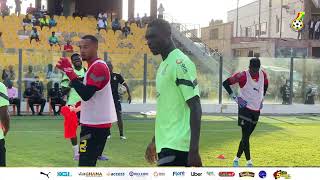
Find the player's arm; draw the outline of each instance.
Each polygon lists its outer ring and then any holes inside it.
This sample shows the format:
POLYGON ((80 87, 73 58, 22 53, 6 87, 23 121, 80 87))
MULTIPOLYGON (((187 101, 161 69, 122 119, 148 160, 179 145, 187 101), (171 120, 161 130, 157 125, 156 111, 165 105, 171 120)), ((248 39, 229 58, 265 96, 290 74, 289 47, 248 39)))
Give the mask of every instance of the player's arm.
POLYGON ((129 87, 122 76, 120 74, 119 77, 119 81, 124 87, 125 85, 126 90, 128 94, 128 101, 130 105, 131 102, 131 95, 129 87))
MULTIPOLYGON (((190 109, 190 121, 191 137, 190 144, 189 153, 193 155, 192 158, 197 157, 199 157, 200 159, 199 152, 199 141, 200 137, 201 121, 202 111, 201 107, 200 100, 199 96, 194 96, 194 97, 186 101, 190 109)), ((192 166, 202 166, 201 159, 199 160, 195 159, 195 162, 190 162, 190 160, 189 159, 189 164, 192 166), (200 165, 199 163, 200 161, 200 165)))
POLYGON ((8 133, 9 129, 9 125, 10 117, 8 111, 9 100, 7 91, 6 87, 2 84, 0 88, 0 118, 1 124, 0 129, 2 125, 2 129, 4 133, 5 136, 8 133))
POLYGON ((231 85, 238 83, 240 83, 242 80, 242 76, 243 76, 241 72, 237 73, 227 79, 223 82, 223 86, 230 96, 231 95, 233 94, 232 88, 231 90, 231 85))
POLYGON ((88 101, 95 93, 97 91, 101 89, 109 82, 110 78, 110 74, 108 69, 106 65, 101 63, 97 63, 87 72, 86 85, 83 84, 79 79, 73 80, 71 82, 72 87, 74 87, 77 92, 84 101, 88 101))
POLYGON ((176 64, 176 84, 179 88, 182 94, 185 101, 190 109, 190 124, 191 134, 188 159, 188 166, 201 167, 202 163, 199 151, 199 144, 201 124, 202 109, 201 109, 199 88, 196 77, 197 76, 196 69, 195 65, 187 61, 186 63, 182 62, 183 63, 176 64))
POLYGON ((5 137, 8 132, 10 127, 10 117, 8 111, 8 107, 7 105, 5 106, 0 107, 0 114, 1 124, 5 137))
POLYGON ((82 99, 82 100, 87 101, 93 97, 93 96, 98 89, 99 88, 95 85, 97 84, 98 86, 98 82, 96 83, 89 83, 89 79, 92 79, 93 82, 96 82, 97 78, 101 79, 100 75, 98 78, 94 73, 95 72, 89 72, 87 80, 88 81, 86 85, 83 84, 78 78, 78 77, 74 71, 70 62, 69 59, 65 58, 61 58, 57 65, 56 66, 61 70, 66 73, 71 82, 71 86, 75 89, 78 94, 82 99))
POLYGON ((262 71, 264 76, 264 96, 265 96, 268 89, 269 82, 266 72, 262 71))

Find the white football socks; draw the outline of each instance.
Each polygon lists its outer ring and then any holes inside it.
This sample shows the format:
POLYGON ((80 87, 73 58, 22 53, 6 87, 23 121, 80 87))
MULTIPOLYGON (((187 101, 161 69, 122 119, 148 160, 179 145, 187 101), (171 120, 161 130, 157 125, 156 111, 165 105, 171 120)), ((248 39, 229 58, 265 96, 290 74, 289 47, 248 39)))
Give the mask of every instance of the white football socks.
POLYGON ((76 145, 74 146, 73 147, 74 155, 78 155, 79 153, 79 147, 80 146, 76 145))
POLYGON ((239 161, 239 158, 236 156, 234 160, 235 161, 239 161))

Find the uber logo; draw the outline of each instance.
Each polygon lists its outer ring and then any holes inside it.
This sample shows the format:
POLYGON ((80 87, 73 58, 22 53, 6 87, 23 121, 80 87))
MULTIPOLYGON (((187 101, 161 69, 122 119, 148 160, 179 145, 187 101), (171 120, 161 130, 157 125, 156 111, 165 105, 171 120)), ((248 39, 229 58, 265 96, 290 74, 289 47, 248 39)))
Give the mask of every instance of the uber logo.
POLYGON ((202 176, 202 173, 191 172, 191 176, 202 176))

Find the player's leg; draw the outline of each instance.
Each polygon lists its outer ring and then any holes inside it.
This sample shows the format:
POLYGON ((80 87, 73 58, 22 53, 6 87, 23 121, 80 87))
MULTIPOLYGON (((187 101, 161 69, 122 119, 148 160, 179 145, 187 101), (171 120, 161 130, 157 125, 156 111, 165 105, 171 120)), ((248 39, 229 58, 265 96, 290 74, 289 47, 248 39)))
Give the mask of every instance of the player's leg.
POLYGON ((41 104, 41 106, 40 110, 39 115, 43 115, 41 114, 43 113, 46 101, 45 99, 41 98, 39 104, 41 104))
POLYGON ((159 154, 158 152, 158 166, 183 166, 187 167, 188 165, 188 152, 179 151, 167 148, 163 148, 159 154))
POLYGON ((77 136, 70 139, 72 145, 74 157, 74 160, 79 160, 79 147, 77 143, 77 136))
POLYGON ((17 107, 17 115, 20 116, 21 111, 20 107, 21 109, 21 102, 19 98, 15 98, 14 100, 13 98, 13 105, 14 103, 17 107))
POLYGON ((33 115, 35 114, 34 107, 35 102, 34 99, 30 98, 29 97, 28 102, 29 106, 32 112, 32 116, 33 115))
POLYGON ((247 128, 247 132, 246 137, 247 135, 246 139, 247 138, 246 140, 247 142, 244 150, 247 162, 247 166, 252 167, 253 165, 252 158, 251 160, 250 143, 250 137, 254 130, 258 121, 260 114, 260 112, 251 111, 251 116, 252 122, 248 123, 247 128))
POLYGON ((79 166, 96 166, 97 158, 97 147, 98 143, 96 133, 98 132, 96 132, 98 128, 87 127, 85 126, 81 126, 80 138, 79 151, 79 156, 80 154, 79 161, 79 166))
POLYGON ((51 105, 53 112, 55 116, 57 115, 56 106, 57 103, 55 99, 51 99, 51 105))
POLYGON ((6 152, 5 145, 5 141, 6 140, 2 139, 0 141, 0 167, 5 167, 6 165, 6 152))
MULTIPOLYGON (((74 160, 79 160, 79 146, 77 142, 77 136, 74 137, 70 139, 72 146, 74 154, 74 160)), ((78 121, 78 125, 79 123, 80 115, 80 111, 76 113, 78 121)))
POLYGON ((97 142, 98 140, 97 149, 96 147, 98 155, 97 159, 100 160, 105 161, 110 159, 107 156, 103 155, 103 153, 107 139, 107 138, 110 134, 110 128, 106 128, 108 129, 99 129, 99 133, 97 139, 98 139, 97 142))
POLYGON ((245 124, 247 120, 250 117, 248 113, 248 109, 244 108, 239 108, 238 113, 238 126, 240 126, 241 127, 242 135, 238 148, 237 154, 233 162, 233 166, 236 167, 240 166, 239 165, 239 160, 244 151, 244 144, 243 140, 245 136, 246 132, 246 127, 244 127, 245 124))
POLYGON ((122 113, 122 109, 121 104, 122 103, 119 102, 115 103, 115 105, 117 116, 117 120, 118 118, 117 124, 119 129, 120 139, 125 140, 126 140, 126 137, 124 136, 123 127, 122 113))

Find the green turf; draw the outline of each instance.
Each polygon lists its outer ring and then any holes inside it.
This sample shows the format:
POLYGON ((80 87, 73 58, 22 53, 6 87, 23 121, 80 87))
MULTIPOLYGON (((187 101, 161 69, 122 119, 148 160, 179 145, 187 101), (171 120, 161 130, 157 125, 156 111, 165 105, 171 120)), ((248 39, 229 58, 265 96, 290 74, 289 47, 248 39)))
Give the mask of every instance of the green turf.
MULTIPOLYGON (((255 166, 320 166, 320 157, 318 152, 320 148, 319 138, 320 128, 320 117, 314 116, 301 116, 295 117, 291 116, 279 117, 274 117, 267 116, 261 118, 259 123, 251 139, 251 152, 255 166)), ((42 117, 37 117, 26 116, 22 117, 12 117, 11 126, 11 130, 6 138, 7 154, 7 166, 15 167, 25 166, 40 167, 44 166, 63 167, 68 167, 77 166, 77 162, 73 161, 72 156, 72 150, 70 142, 63 138, 63 122, 62 118, 50 117, 46 116, 42 117)), ((147 118, 137 115, 125 115, 125 131, 128 141, 120 141, 116 124, 112 130, 112 139, 108 141, 104 152, 112 159, 106 162, 98 162, 98 166, 103 167, 146 166, 150 166, 144 159, 145 148, 153 135, 154 122, 154 118, 147 118)), ((203 162, 205 166, 230 166, 235 155, 238 146, 240 135, 240 130, 236 122, 236 117, 232 116, 203 116, 200 150, 203 162), (220 154, 224 154, 227 159, 223 160, 215 158, 220 154)), ((244 155, 240 162, 240 165, 245 165, 244 155)))

